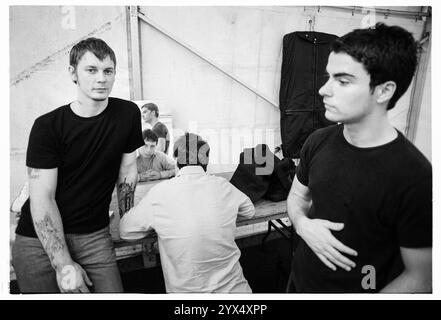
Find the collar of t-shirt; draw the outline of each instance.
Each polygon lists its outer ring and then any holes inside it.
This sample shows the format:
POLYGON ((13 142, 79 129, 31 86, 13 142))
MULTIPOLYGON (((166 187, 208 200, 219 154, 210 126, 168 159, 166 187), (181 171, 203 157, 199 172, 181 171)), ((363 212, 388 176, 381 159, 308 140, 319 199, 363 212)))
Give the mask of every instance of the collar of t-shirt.
POLYGON ((200 174, 204 174, 206 173, 202 167, 197 165, 193 166, 186 166, 180 169, 177 175, 178 176, 185 175, 200 174))

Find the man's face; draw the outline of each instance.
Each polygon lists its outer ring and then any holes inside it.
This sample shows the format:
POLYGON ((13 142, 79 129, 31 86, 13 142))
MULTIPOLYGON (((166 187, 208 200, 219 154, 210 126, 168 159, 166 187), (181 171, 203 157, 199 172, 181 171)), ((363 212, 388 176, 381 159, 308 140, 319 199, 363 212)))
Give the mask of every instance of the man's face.
POLYGON ((97 101, 103 101, 107 99, 113 87, 115 76, 115 65, 108 55, 104 60, 100 60, 91 52, 87 51, 81 58, 78 63, 76 70, 71 69, 71 75, 73 80, 77 82, 79 94, 85 98, 97 101))
POLYGON ((143 152, 145 156, 152 156, 155 152, 156 147, 157 143, 152 141, 150 141, 146 139, 145 141, 144 139, 145 145, 143 147, 143 152))
POLYGON ((141 114, 143 121, 149 123, 151 120, 154 114, 154 111, 148 110, 148 108, 142 108, 141 113, 141 114))
POLYGON ((349 124, 354 123, 358 123, 372 111, 375 100, 369 86, 370 80, 370 76, 367 72, 362 64, 356 61, 346 53, 337 53, 331 52, 326 69, 330 79, 320 88, 319 93, 323 98, 324 105, 326 110, 325 117, 329 120, 335 122, 340 122, 349 124))

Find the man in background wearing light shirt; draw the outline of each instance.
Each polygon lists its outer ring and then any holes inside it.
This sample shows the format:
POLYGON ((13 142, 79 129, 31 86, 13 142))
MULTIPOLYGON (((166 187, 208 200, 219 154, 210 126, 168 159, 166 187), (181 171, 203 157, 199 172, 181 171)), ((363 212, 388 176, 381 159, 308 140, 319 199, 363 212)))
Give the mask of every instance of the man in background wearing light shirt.
POLYGON ((137 158, 137 168, 139 176, 139 181, 143 182, 151 180, 166 179, 172 177, 176 174, 176 167, 174 161, 162 152, 156 150, 158 139, 157 135, 152 130, 148 129, 143 131, 143 137, 145 145, 139 149, 139 154, 137 158))
POLYGON ((180 170, 175 178, 163 182, 152 188, 139 204, 123 216, 120 225, 120 237, 127 240, 134 240, 144 237, 150 229, 154 229, 158 235, 159 249, 167 293, 251 293, 251 289, 243 274, 239 261, 241 253, 235 242, 236 219, 238 215, 248 218, 254 217, 254 206, 249 198, 223 178, 207 174, 209 146, 201 137, 191 133, 187 133, 176 141, 174 148, 174 155, 180 170))

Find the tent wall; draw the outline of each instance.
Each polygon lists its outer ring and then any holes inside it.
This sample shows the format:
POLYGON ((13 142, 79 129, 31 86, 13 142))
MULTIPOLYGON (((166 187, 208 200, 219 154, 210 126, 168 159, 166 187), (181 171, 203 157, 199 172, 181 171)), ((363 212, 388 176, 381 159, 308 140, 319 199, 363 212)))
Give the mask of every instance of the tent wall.
MULTIPOLYGON (((11 173, 11 199, 17 194, 26 177, 25 162, 25 152, 30 129, 35 118, 75 98, 75 89, 68 74, 68 52, 73 44, 85 37, 94 36, 104 39, 115 51, 117 58, 117 78, 112 95, 130 100, 127 13, 126 7, 111 7, 11 6, 10 11, 10 133, 11 173)), ((212 171, 233 170, 237 162, 240 149, 260 143, 268 143, 272 148, 280 143, 278 108, 235 81, 143 21, 139 21, 142 99, 155 101, 162 112, 172 114, 175 135, 187 130, 199 133, 210 141, 211 150, 212 171)), ((421 37, 424 21, 390 15, 387 19, 381 14, 370 16, 338 9, 310 7, 140 7, 140 11, 149 19, 178 40, 188 45, 278 105, 283 35, 294 31, 308 30, 311 26, 316 31, 342 35, 355 28, 359 28, 369 19, 402 26, 412 32, 417 40, 421 37)), ((428 71, 416 140, 416 144, 430 159, 430 107, 430 73, 428 71)), ((409 105, 410 89, 389 114, 392 123, 404 132, 409 105)))

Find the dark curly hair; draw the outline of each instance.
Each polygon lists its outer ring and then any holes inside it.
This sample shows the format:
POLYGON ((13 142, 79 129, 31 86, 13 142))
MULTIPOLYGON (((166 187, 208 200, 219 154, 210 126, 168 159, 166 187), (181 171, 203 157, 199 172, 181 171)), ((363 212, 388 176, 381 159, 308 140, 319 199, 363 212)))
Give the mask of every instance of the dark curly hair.
POLYGON ((157 143, 158 141, 158 137, 151 129, 147 129, 142 132, 143 140, 145 140, 157 143))
POLYGON ((371 77, 370 84, 370 88, 372 92, 376 86, 387 81, 394 81, 396 84, 396 90, 387 107, 387 110, 392 109, 398 100, 407 90, 412 80, 417 64, 417 45, 411 33, 401 27, 395 26, 388 26, 382 23, 377 23, 374 28, 366 29, 357 29, 335 40, 331 45, 331 50, 336 53, 346 53, 362 64, 371 77))

